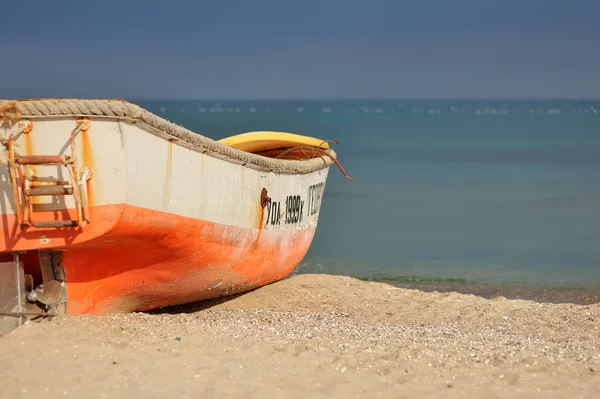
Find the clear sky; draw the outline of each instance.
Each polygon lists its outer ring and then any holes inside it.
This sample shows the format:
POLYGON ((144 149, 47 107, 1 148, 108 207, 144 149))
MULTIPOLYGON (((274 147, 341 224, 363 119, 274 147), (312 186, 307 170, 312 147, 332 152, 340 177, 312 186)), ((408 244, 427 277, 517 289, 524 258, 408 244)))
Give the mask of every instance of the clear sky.
POLYGON ((3 2, 0 23, 0 98, 45 97, 118 97, 132 99, 162 98, 231 99, 284 98, 427 98, 600 98, 600 0, 262 0, 167 1, 163 0, 105 0, 99 1, 15 0, 3 2))

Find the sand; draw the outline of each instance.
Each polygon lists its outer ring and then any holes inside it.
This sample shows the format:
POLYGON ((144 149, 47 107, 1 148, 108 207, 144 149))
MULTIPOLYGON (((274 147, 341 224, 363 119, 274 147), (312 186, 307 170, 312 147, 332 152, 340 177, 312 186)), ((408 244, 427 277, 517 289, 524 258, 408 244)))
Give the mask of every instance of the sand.
POLYGON ((546 304, 520 300, 490 299, 455 293, 428 293, 345 277, 324 275, 299 275, 260 289, 225 300, 187 305, 156 312, 102 316, 71 316, 27 324, 0 338, 0 357, 4 370, 0 378, 0 397, 87 398, 174 397, 181 398, 217 397, 346 398, 380 398, 427 397, 433 398, 496 397, 559 398, 600 397, 600 305, 546 304))

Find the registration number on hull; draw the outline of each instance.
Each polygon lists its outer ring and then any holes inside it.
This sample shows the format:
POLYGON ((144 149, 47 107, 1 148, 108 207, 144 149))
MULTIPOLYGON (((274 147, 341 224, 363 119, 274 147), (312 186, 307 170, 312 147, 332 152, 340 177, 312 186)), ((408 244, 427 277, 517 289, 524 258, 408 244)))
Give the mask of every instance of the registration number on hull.
POLYGON ((283 200, 267 199, 265 209, 265 221, 264 226, 296 225, 301 224, 308 218, 317 214, 320 208, 324 184, 323 182, 309 186, 306 197, 299 194, 291 195, 286 196, 283 200))

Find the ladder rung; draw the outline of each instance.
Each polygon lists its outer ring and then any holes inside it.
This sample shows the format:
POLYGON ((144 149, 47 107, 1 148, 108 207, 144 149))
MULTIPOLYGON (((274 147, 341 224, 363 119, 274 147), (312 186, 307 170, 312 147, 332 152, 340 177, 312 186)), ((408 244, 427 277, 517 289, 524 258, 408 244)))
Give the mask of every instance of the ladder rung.
POLYGON ((50 180, 35 180, 27 179, 31 181, 30 184, 30 188, 44 187, 53 186, 61 186, 68 185, 72 184, 68 181, 50 180))
POLYGON ((73 194, 73 187, 53 186, 43 186, 41 187, 37 187, 29 189, 25 192, 27 196, 47 196, 58 195, 69 195, 73 194))
POLYGON ((27 165, 48 165, 63 164, 70 160, 70 156, 64 155, 63 156, 57 155, 26 155, 15 158, 16 164, 27 165))
POLYGON ((44 228, 49 227, 47 228, 60 227, 76 227, 78 224, 76 220, 58 220, 56 221, 34 221, 33 226, 37 228, 44 228))

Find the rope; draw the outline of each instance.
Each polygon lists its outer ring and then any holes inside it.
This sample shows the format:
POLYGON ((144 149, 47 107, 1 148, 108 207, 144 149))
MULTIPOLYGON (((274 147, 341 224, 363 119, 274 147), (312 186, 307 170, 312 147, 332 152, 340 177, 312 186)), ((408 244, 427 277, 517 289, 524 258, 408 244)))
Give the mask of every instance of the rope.
POLYGON ((209 152, 240 163, 253 165, 265 170, 280 173, 310 173, 330 166, 335 157, 329 157, 330 161, 320 157, 302 161, 268 158, 232 148, 202 135, 198 134, 164 119, 136 105, 123 100, 77 99, 32 99, 28 100, 8 101, 0 99, 0 119, 15 121, 21 118, 39 118, 49 116, 89 117, 112 117, 143 125, 178 139, 190 145, 194 151, 209 152))
POLYGON ((276 156, 275 158, 279 158, 290 152, 295 150, 299 150, 305 155, 307 154, 303 151, 306 149, 312 149, 313 151, 309 158, 313 158, 317 152, 321 154, 330 158, 338 167, 342 173, 345 177, 351 180, 358 181, 357 179, 352 177, 348 175, 343 167, 336 157, 332 155, 329 151, 320 148, 321 143, 319 147, 305 146, 298 146, 287 149, 276 156))

